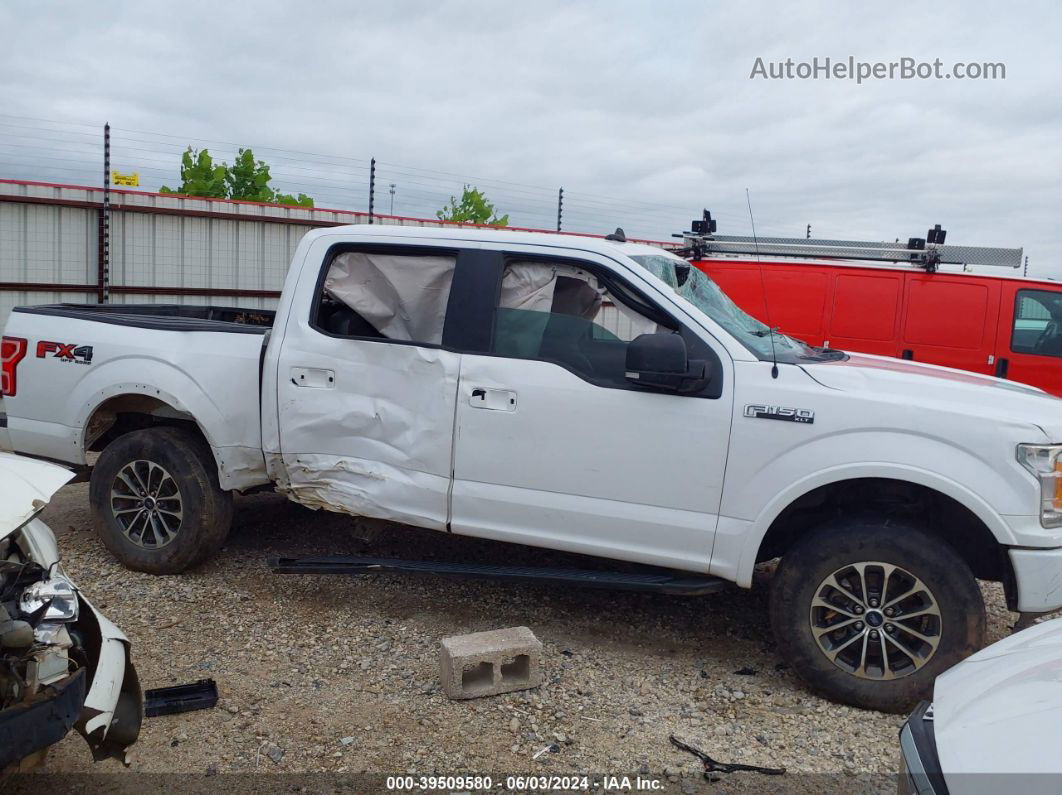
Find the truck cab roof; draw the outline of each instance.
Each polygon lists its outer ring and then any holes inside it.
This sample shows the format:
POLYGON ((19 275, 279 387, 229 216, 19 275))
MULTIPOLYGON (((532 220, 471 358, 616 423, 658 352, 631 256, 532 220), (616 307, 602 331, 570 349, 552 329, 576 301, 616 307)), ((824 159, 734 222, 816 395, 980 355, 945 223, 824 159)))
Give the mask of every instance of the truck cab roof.
POLYGON ((309 233, 307 237, 356 235, 360 237, 378 236, 384 238, 406 237, 427 240, 446 240, 479 241, 490 243, 531 245, 575 249, 613 256, 617 254, 628 255, 663 254, 678 258, 661 246, 630 240, 623 242, 594 236, 549 232, 536 232, 502 229, 490 229, 474 226, 427 227, 359 224, 325 228, 309 233))

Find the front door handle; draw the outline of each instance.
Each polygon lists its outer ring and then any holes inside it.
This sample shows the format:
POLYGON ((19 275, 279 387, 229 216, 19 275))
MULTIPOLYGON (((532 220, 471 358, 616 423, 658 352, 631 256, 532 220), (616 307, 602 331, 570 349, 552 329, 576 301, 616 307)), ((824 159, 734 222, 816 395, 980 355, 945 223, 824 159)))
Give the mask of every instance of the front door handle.
POLYGON ((471 390, 469 401, 470 407, 490 410, 511 412, 515 411, 517 406, 516 393, 510 390, 476 387, 471 390))

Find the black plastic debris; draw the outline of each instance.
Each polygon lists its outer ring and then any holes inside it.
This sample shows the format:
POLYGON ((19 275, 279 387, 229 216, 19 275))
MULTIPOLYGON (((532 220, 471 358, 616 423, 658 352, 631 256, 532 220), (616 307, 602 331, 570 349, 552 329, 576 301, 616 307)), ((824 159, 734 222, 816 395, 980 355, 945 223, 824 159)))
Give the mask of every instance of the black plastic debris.
POLYGON ((725 774, 737 772, 753 772, 768 775, 781 775, 786 772, 785 768, 771 768, 735 763, 722 763, 715 760, 702 750, 680 740, 674 735, 670 735, 669 740, 674 746, 695 756, 704 764, 704 778, 712 782, 718 778, 714 774, 725 774))
POLYGON ((193 683, 148 690, 145 693, 145 717, 153 717, 211 708, 217 705, 218 695, 216 683, 213 679, 204 679, 193 683))

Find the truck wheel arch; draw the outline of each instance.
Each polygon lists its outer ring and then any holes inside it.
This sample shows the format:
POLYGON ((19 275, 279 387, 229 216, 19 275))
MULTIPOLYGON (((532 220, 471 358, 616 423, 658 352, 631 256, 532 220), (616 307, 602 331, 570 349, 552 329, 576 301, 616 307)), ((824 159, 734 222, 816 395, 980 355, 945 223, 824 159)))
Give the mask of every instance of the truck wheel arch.
POLYGON ((793 540, 844 509, 854 515, 872 513, 880 515, 883 510, 897 510, 900 517, 913 510, 927 530, 954 548, 967 562, 978 577, 1007 582, 1009 562, 1000 545, 1014 544, 1010 528, 981 498, 961 485, 932 472, 910 471, 884 473, 876 466, 873 472, 849 472, 840 477, 813 476, 778 494, 750 526, 742 548, 737 568, 737 582, 741 585, 751 585, 753 568, 759 562, 782 556, 793 540))
POLYGON ((144 386, 135 391, 121 390, 111 396, 103 396, 81 419, 82 436, 81 441, 83 451, 100 451, 111 441, 124 433, 155 425, 176 425, 192 429, 201 436, 210 448, 220 471, 216 445, 209 434, 191 413, 187 411, 175 397, 156 388, 144 386))

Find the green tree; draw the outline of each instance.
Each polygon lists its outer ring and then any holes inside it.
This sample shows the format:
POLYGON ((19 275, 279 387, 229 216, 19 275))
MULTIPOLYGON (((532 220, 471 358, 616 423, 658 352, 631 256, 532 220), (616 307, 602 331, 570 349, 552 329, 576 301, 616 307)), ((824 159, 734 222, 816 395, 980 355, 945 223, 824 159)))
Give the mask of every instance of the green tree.
POLYGON ((231 166, 224 163, 215 166, 207 149, 196 151, 190 146, 182 156, 181 175, 182 184, 175 190, 163 185, 159 192, 218 198, 225 198, 306 207, 314 207, 313 199, 301 193, 296 196, 275 192, 270 186, 271 177, 269 167, 264 161, 255 160, 252 150, 240 148, 236 158, 231 166))
POLYGON ((275 202, 275 192, 268 186, 271 178, 269 166, 262 160, 255 161, 252 150, 240 148, 238 154, 233 163, 227 170, 225 177, 229 198, 250 201, 275 202))
POLYGON ((207 150, 196 151, 190 147, 182 154, 181 167, 181 185, 176 190, 165 186, 160 187, 160 193, 173 193, 214 198, 226 198, 228 195, 226 183, 227 168, 225 164, 215 165, 207 150))
POLYGON ((493 225, 501 227, 507 226, 509 221, 508 213, 499 217, 493 204, 487 200, 482 191, 465 184, 460 202, 452 195, 449 204, 435 214, 440 220, 493 225))

